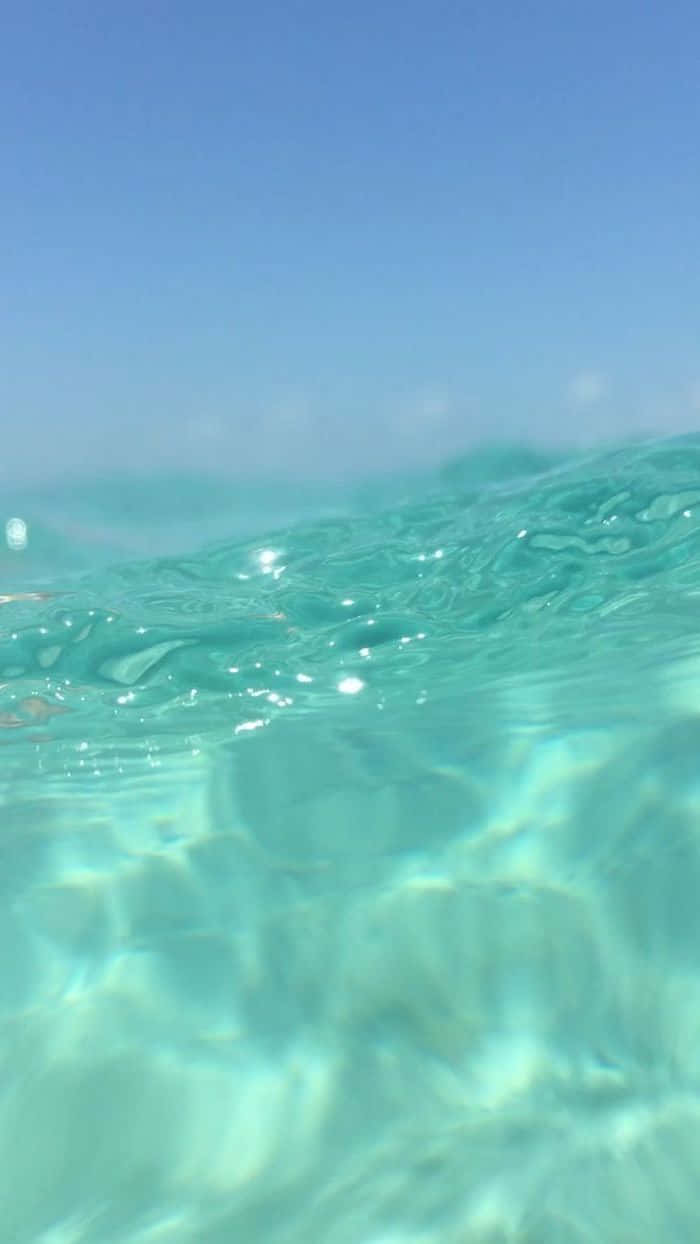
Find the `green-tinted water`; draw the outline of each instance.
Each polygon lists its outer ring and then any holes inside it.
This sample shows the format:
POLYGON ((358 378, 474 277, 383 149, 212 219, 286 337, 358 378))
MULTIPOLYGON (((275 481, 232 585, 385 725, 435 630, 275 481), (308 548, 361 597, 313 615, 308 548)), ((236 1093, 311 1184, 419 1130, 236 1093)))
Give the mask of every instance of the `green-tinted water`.
POLYGON ((6 497, 7 537, 0 559, 0 963, 0 1195, 2 1238, 17 1244, 526 1244, 696 1239, 700 1174, 700 441, 685 439, 564 461, 526 453, 475 454, 431 478, 299 494, 185 480, 150 486, 128 481, 6 497))

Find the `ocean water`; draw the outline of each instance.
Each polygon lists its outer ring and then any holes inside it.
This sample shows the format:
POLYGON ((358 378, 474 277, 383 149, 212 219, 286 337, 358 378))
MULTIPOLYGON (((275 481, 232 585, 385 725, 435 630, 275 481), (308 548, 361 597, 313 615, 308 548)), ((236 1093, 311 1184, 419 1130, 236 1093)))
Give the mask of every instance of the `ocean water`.
POLYGON ((194 478, 101 480, 61 487, 5 490, 0 592, 0 1238, 14 1244, 616 1244, 700 1238, 700 438, 688 438, 565 457, 522 450, 481 451, 416 477, 326 488, 256 487, 194 478))

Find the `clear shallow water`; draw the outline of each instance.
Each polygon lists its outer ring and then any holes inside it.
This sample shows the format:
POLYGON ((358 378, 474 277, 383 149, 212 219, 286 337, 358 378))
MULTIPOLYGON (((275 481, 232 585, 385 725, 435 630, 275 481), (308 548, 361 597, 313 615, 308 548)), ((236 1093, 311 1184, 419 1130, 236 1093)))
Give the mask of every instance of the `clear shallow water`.
POLYGON ((6 513, 28 523, 27 547, 0 552, 0 961, 0 1191, 4 1239, 30 1244, 258 1244, 488 1244, 697 1238, 700 1142, 700 439, 642 445, 570 460, 510 452, 474 455, 425 478, 322 491, 239 490, 210 481, 112 482, 6 497, 6 513))

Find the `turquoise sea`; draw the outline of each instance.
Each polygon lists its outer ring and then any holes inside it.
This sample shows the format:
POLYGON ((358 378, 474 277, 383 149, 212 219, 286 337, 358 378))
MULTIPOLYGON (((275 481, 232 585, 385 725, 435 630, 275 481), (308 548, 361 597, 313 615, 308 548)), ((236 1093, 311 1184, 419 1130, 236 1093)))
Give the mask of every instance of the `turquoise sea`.
POLYGON ((13 1244, 625 1244, 700 1239, 700 437, 630 445, 570 456, 523 449, 483 450, 414 476, 324 487, 136 477, 3 489, 0 565, 0 1240, 13 1244))

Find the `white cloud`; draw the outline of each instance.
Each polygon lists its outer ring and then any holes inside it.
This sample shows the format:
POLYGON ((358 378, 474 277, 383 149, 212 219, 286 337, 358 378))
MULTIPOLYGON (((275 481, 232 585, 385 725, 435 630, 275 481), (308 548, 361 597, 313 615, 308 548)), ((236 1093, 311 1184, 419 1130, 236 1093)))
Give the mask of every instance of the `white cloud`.
POLYGON ((606 376, 601 372, 590 370, 584 370, 572 377, 567 388, 568 398, 572 405, 581 410, 595 406, 606 396, 608 389, 608 382, 606 376))
POLYGON ((473 402, 461 397, 457 403, 446 386, 435 385, 404 394, 385 407, 380 419, 382 449, 389 463, 397 466, 434 464, 462 450, 467 442, 474 439, 472 431, 476 416, 473 402))
POLYGON ((420 396, 415 407, 415 417, 418 422, 424 422, 428 424, 443 423, 448 419, 451 412, 451 403, 447 394, 439 391, 425 393, 420 396))

